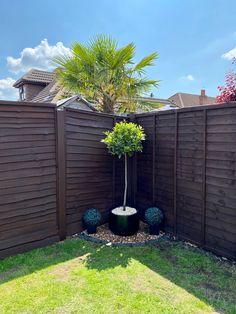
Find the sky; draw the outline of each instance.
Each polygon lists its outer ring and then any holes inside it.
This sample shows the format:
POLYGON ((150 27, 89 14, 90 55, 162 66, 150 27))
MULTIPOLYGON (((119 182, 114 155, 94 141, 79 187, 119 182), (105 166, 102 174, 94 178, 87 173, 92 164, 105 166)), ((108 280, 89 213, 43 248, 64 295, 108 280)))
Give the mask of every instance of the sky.
POLYGON ((159 57, 154 67, 148 69, 147 76, 151 79, 161 80, 158 89, 153 90, 154 96, 160 98, 167 98, 178 92, 199 94, 201 89, 205 87, 207 95, 215 97, 218 93, 217 86, 224 84, 225 73, 232 68, 232 60, 236 55, 236 0, 82 0, 0 0, 0 99, 17 99, 17 91, 11 85, 32 67, 45 70, 52 70, 51 59, 57 55, 67 53, 71 44, 76 41, 84 43, 97 34, 106 34, 118 40, 120 46, 133 42, 136 46, 136 62, 143 57, 155 51, 159 52, 159 57))

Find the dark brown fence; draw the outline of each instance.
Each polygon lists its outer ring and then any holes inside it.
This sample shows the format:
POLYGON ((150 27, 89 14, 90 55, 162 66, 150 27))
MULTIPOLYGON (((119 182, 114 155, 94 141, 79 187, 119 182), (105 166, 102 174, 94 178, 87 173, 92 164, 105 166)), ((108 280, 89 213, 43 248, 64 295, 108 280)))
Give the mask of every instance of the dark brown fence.
POLYGON ((106 130, 111 130, 114 124, 122 119, 113 115, 92 113, 80 110, 66 109, 62 111, 57 111, 54 105, 48 104, 23 103, 17 102, 8 102, 0 101, 0 108, 0 257, 3 257, 54 242, 79 232, 83 227, 81 218, 84 210, 90 207, 97 207, 103 215, 103 220, 106 220, 110 209, 118 204, 122 196, 123 184, 123 164, 108 154, 105 146, 101 141, 106 130))
MULTIPOLYGON (((112 128, 115 123, 123 119, 117 116, 95 113, 72 109, 57 111, 53 105, 47 104, 8 102, 0 101, 0 257, 6 256, 54 242, 81 231, 82 227, 81 217, 85 209, 93 206, 101 210, 105 221, 110 209, 121 203, 123 188, 123 162, 108 155, 104 144, 100 142, 104 136, 103 132, 112 128)), ((236 256, 236 131, 236 103, 172 111, 129 116, 129 120, 134 121, 144 126, 147 139, 144 145, 144 152, 131 159, 129 167, 130 177, 129 204, 137 206, 141 210, 153 205, 159 206, 165 213, 165 230, 217 253, 232 258, 236 256)))
POLYGON ((4 256, 14 254, 21 251, 48 244, 58 240, 56 188, 56 157, 55 108, 51 105, 19 104, 19 106, 14 103, 2 102, 0 104, 0 256, 4 256))
POLYGON ((201 246, 214 252, 232 258, 236 257, 236 104, 232 104, 198 107, 173 111, 136 115, 136 122, 143 126, 147 135, 147 140, 144 146, 144 153, 139 155, 137 159, 138 174, 137 185, 136 204, 141 210, 153 205, 157 205, 165 211, 165 229, 181 238, 201 246))
POLYGON ((117 192, 122 190, 116 185, 116 181, 119 180, 119 173, 116 173, 115 160, 107 151, 106 146, 100 141, 105 137, 104 132, 112 129, 116 121, 121 119, 112 115, 82 111, 71 109, 66 109, 63 114, 65 115, 65 126, 66 174, 66 223, 67 235, 71 235, 80 232, 83 227, 81 219, 85 208, 92 207, 98 208, 101 212, 104 220, 106 220, 110 209, 116 205, 118 196, 117 192))

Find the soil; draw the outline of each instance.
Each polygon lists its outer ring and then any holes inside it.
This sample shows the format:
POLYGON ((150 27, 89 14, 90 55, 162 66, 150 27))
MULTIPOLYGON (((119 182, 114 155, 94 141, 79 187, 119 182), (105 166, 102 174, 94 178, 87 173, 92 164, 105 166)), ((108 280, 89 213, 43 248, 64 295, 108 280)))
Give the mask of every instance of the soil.
MULTIPOLYGON (((160 238, 165 234, 161 231, 159 235, 150 235, 149 232, 149 227, 146 223, 140 222, 140 226, 139 231, 135 234, 131 236, 121 236, 113 234, 110 230, 108 224, 104 224, 98 227, 97 228, 97 233, 95 234, 89 235, 92 237, 99 240, 105 241, 109 243, 141 243, 146 242, 152 240, 156 240, 160 238)), ((82 232, 83 235, 83 233, 87 235, 87 231, 86 230, 82 232)))

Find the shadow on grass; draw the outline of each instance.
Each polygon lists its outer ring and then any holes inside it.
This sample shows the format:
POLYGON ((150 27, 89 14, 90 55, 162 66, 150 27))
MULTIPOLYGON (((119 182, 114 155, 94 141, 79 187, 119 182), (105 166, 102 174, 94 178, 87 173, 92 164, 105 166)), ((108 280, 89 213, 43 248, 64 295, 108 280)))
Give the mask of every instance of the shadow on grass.
POLYGON ((233 306, 236 299, 236 266, 228 262, 222 262, 218 260, 213 256, 199 249, 187 247, 183 243, 164 240, 154 246, 134 247, 122 247, 117 248, 96 244, 78 239, 71 239, 48 247, 39 249, 0 261, 0 284, 16 278, 30 274, 45 268, 65 262, 77 258, 81 263, 81 260, 88 269, 94 269, 100 272, 117 267, 121 267, 126 268, 132 260, 138 261, 156 273, 172 282, 190 293, 206 303, 213 306, 216 311, 223 311, 225 313, 236 313, 236 308, 233 306))
POLYGON ((89 255, 86 263, 87 269, 96 269, 101 271, 119 266, 127 267, 133 259, 138 261, 156 273, 182 288, 214 308, 221 313, 229 313, 236 314, 236 264, 229 262, 223 262, 215 256, 200 249, 190 247, 182 242, 173 242, 165 240, 153 246, 138 248, 113 248, 106 254, 108 258, 104 260, 104 251, 108 251, 106 247, 100 247, 96 253, 89 255))

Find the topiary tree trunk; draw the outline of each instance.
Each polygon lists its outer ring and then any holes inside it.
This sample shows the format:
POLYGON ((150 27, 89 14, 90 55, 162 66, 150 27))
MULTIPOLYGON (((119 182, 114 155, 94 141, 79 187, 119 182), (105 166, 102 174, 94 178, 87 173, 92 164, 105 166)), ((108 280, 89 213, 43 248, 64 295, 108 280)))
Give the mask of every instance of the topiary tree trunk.
POLYGON ((128 167, 127 154, 124 154, 125 160, 125 183, 124 194, 123 207, 123 211, 125 211, 126 206, 127 194, 128 178, 128 170, 127 172, 128 168, 127 170, 128 167))

